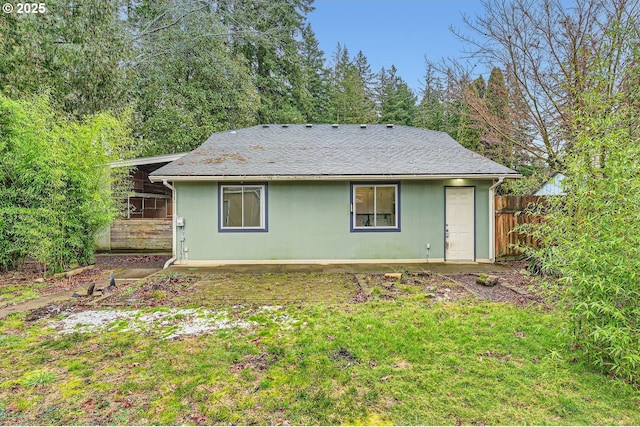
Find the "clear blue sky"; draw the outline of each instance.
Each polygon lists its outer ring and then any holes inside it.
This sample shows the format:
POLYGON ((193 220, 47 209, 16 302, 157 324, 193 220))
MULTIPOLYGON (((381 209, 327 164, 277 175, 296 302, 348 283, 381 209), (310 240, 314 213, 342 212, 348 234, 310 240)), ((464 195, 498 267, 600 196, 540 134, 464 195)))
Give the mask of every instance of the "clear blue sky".
POLYGON ((461 58, 464 46, 449 29, 451 27, 463 29, 462 13, 472 16, 482 13, 483 7, 478 0, 314 0, 315 10, 307 16, 327 60, 330 61, 338 43, 346 45, 352 57, 361 50, 368 59, 373 72, 378 72, 382 67, 389 68, 395 64, 399 74, 416 93, 423 87, 425 68, 425 56, 436 62, 445 57, 461 58))

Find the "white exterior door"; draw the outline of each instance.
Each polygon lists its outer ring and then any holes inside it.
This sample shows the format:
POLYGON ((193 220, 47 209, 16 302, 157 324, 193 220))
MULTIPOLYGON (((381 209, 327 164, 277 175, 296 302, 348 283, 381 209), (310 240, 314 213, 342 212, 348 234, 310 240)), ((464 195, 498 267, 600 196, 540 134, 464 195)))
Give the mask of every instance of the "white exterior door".
POLYGON ((450 261, 475 261, 475 188, 471 187, 447 187, 445 190, 445 260, 450 261))

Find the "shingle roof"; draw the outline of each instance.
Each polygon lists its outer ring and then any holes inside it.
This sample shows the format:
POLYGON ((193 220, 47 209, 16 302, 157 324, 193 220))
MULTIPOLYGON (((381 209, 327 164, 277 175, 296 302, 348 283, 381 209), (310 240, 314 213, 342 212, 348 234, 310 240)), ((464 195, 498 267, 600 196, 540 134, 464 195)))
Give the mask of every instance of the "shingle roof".
POLYGON ((516 172, 464 148, 446 133, 404 126, 376 125, 324 125, 260 125, 242 129, 213 134, 202 146, 150 174, 157 180, 164 177, 276 177, 291 176, 301 177, 338 176, 359 176, 446 175, 517 176, 516 172))

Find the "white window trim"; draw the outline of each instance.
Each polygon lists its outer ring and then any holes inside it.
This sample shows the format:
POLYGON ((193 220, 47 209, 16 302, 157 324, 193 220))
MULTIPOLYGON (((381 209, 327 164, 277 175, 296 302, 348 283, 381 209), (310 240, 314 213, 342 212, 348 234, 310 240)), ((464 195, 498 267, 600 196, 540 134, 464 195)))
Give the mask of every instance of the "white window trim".
POLYGON ((378 184, 374 183, 365 183, 361 184, 352 184, 352 198, 353 202, 352 217, 352 230, 359 231, 393 230, 399 230, 399 185, 396 183, 382 183, 378 184), (357 218, 358 212, 357 212, 356 189, 360 187, 374 187, 374 221, 377 221, 377 193, 376 189, 379 187, 393 187, 395 190, 394 198, 395 202, 395 212, 394 210, 395 225, 389 226, 357 226, 357 218))
MULTIPOLYGON (((220 222, 219 231, 266 231, 266 184, 220 184, 220 201, 219 208, 220 222), (243 195, 246 187, 256 188, 260 188, 260 226, 224 226, 224 192, 225 188, 231 188, 234 187, 241 187, 243 195)), ((241 197, 242 209, 242 221, 244 221, 244 197, 241 197)))

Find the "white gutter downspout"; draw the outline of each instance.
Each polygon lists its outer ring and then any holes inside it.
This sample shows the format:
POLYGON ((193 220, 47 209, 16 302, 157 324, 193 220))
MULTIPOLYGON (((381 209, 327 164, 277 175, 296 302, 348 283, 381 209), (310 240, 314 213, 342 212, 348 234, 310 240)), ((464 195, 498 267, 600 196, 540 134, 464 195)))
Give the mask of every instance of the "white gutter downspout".
POLYGON ((491 262, 494 263, 495 261, 495 197, 494 190, 504 181, 504 177, 499 177, 498 181, 489 188, 489 216, 490 222, 489 241, 490 245, 489 250, 489 257, 491 262))
POLYGON ((165 269, 175 262, 177 254, 176 243, 176 206, 177 208, 176 199, 176 192, 175 187, 168 183, 167 179, 163 179, 162 182, 165 187, 169 188, 172 192, 172 228, 172 257, 164 263, 163 269, 165 269))

